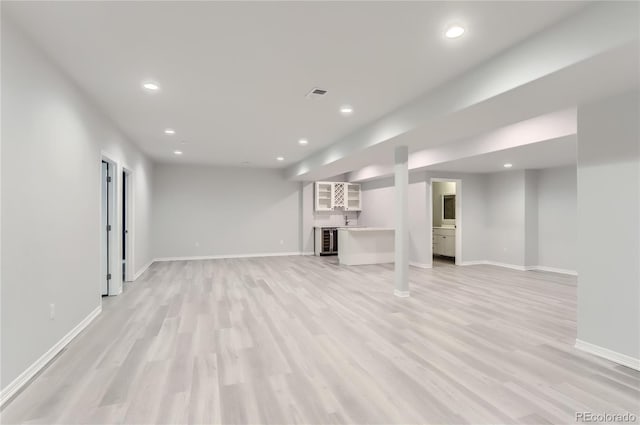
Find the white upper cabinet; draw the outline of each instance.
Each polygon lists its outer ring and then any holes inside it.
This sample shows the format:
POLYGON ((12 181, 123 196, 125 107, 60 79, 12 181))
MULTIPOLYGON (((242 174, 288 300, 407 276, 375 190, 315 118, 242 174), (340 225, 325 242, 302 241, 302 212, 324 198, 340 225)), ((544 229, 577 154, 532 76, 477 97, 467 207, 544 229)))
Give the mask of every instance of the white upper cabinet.
POLYGON ((361 199, 360 184, 349 183, 345 182, 315 182, 315 211, 330 211, 338 209, 342 209, 346 211, 361 211, 361 199))
POLYGON ((333 204, 334 208, 345 208, 346 188, 347 183, 338 182, 333 182, 333 204))
POLYGON ((334 201, 333 203, 334 195, 333 182, 315 182, 315 211, 330 211, 334 209, 334 201))
POLYGON ((345 210, 352 211, 361 211, 361 191, 360 184, 349 183, 345 183, 346 189, 345 210))

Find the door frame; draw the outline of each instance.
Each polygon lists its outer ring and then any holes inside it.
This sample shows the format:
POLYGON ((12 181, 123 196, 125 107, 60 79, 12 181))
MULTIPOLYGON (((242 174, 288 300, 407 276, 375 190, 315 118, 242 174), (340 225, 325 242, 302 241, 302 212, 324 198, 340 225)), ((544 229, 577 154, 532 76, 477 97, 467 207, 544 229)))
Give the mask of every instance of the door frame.
MULTIPOLYGON (((462 265, 463 262, 462 257, 462 235, 463 229, 462 208, 463 202, 462 183, 462 179, 439 177, 430 177, 429 192, 429 213, 430 219, 428 225, 431 243, 430 247, 433 248, 433 182, 456 182, 456 225, 455 248, 455 265, 462 265)), ((433 258, 433 252, 431 249, 431 261, 433 258)))
MULTIPOLYGON (((102 198, 101 180, 102 176, 101 165, 102 161, 106 162, 114 169, 111 173, 112 181, 112 189, 109 201, 109 215, 114 218, 111 223, 112 229, 109 235, 109 268, 111 275, 111 279, 108 286, 108 296, 119 295, 122 291, 122 278, 121 267, 122 249, 121 230, 122 226, 120 214, 121 210, 121 166, 114 156, 101 150, 99 173, 100 177, 98 180, 99 186, 100 211, 101 210, 102 198)), ((103 277, 102 274, 102 255, 101 253, 99 272, 99 294, 102 294, 101 286, 103 277)), ((98 220, 100 251, 102 254, 102 233, 103 231, 100 217, 98 220)))
MULTIPOLYGON (((124 278, 125 282, 130 282, 135 280, 135 258, 134 244, 135 230, 135 205, 134 174, 133 170, 125 165, 122 165, 122 174, 126 174, 126 181, 123 181, 122 190, 125 190, 126 200, 126 205, 121 206, 120 212, 124 207, 125 211, 127 233, 125 249, 126 251, 126 259, 127 265, 125 269, 124 278), (126 183, 126 189, 124 186, 126 183)), ((122 258, 122 251, 121 253, 120 258, 122 258)), ((126 225, 122 222, 122 226, 126 225)), ((120 234, 122 236, 122 230, 120 234)))
POLYGON ((113 211, 113 177, 110 182, 108 177, 112 177, 113 169, 113 164, 103 159, 100 162, 100 174, 99 178, 100 184, 99 196, 100 214, 99 232, 100 256, 100 264, 99 293, 101 297, 108 296, 110 288, 110 281, 107 277, 111 270, 111 243, 112 245, 111 231, 107 231, 106 227, 111 225, 113 231, 112 221, 114 216, 113 211))

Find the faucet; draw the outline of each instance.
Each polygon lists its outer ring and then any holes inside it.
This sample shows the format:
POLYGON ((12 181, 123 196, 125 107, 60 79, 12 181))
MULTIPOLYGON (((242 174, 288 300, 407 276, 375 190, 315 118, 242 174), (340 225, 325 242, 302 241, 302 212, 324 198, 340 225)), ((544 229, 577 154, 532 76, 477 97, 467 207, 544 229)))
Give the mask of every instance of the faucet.
POLYGON ((349 224, 349 218, 347 214, 345 214, 345 226, 348 226, 349 224))

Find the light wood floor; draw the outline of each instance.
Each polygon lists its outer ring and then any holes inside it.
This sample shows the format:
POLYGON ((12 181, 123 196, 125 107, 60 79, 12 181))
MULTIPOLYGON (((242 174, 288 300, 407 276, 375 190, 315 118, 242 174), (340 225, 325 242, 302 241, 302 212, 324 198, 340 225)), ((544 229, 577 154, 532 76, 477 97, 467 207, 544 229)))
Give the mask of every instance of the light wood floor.
POLYGON ((575 424, 575 412, 639 414, 640 373, 573 349, 576 332, 576 290, 574 277, 537 272, 521 272, 489 266, 458 267, 442 265, 431 270, 411 269, 411 298, 397 298, 392 295, 393 265, 338 267, 335 258, 299 257, 264 258, 155 263, 139 281, 131 284, 122 296, 104 299, 104 312, 41 375, 3 410, 3 423, 147 423, 322 424, 363 423, 408 424, 575 424))

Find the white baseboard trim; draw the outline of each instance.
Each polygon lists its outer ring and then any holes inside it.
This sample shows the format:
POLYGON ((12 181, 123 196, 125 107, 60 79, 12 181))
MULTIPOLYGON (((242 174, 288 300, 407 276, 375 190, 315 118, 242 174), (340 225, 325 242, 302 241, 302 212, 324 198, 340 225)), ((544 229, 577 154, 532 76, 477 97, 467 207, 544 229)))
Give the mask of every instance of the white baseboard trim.
POLYGON ((101 313, 103 307, 99 306, 94 310, 69 332, 64 336, 52 347, 3 389, 0 393, 0 408, 2 407, 41 370, 63 349, 101 313))
POLYGON ((550 272, 569 275, 576 276, 578 275, 577 271, 573 270, 557 268, 537 265, 539 266, 535 266, 531 269, 535 270, 540 271, 550 272))
POLYGON ((463 266, 478 265, 490 265, 495 266, 512 269, 522 271, 526 271, 532 268, 518 265, 516 265, 486 260, 475 260, 473 261, 465 261, 459 264, 463 266))
POLYGON ((394 295, 398 297, 408 297, 410 296, 410 292, 408 291, 401 291, 396 289, 395 291, 394 289, 394 295))
POLYGON ((515 270, 524 271, 534 271, 532 270, 551 272, 570 275, 577 276, 577 271, 570 270, 537 265, 538 266, 524 266, 498 262, 486 260, 474 260, 472 261, 465 261, 459 264, 463 266, 478 265, 490 265, 507 268, 515 270))
POLYGON ((583 351, 611 361, 624 366, 640 371, 640 359, 623 354, 614 351, 582 340, 576 339, 575 348, 583 351))
POLYGON ((223 259, 246 258, 268 257, 289 256, 298 256, 302 254, 301 252, 297 251, 295 252, 267 253, 239 254, 207 255, 209 256, 195 256, 173 257, 166 257, 156 258, 152 261, 156 262, 177 261, 211 260, 209 259, 223 259))
POLYGON ((306 256, 314 256, 315 254, 315 252, 313 251, 309 251, 305 252, 302 252, 301 255, 306 256))
POLYGON ((134 279, 133 280, 135 281, 152 265, 155 260, 151 259, 153 260, 151 260, 140 268, 134 275, 134 279))
POLYGON ((521 271, 526 271, 530 270, 530 267, 505 263, 498 262, 492 261, 485 261, 484 264, 496 266, 521 271))
POLYGON ((414 262, 410 262, 409 265, 415 267, 419 268, 428 269, 432 268, 432 264, 420 263, 414 262))
POLYGON ((464 261, 459 264, 459 265, 464 266, 478 265, 482 265, 487 264, 485 261, 479 260, 475 260, 471 261, 464 261))

